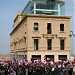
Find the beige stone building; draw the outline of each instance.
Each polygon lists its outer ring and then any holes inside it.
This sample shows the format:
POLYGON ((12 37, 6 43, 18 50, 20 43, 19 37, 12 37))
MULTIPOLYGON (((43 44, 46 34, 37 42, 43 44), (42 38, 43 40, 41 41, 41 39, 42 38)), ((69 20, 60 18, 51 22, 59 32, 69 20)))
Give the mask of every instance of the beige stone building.
MULTIPOLYGON (((56 62, 59 58, 62 59, 66 59, 66 58, 70 59, 70 36, 69 38, 70 30, 70 17, 68 16, 57 16, 41 15, 35 15, 29 14, 25 16, 18 24, 16 23, 14 25, 15 28, 14 29, 11 33, 10 36, 10 40, 11 54, 15 55, 19 58, 21 59, 25 56, 27 56, 27 59, 30 60, 32 59, 30 58, 41 58, 42 62, 43 61, 45 56, 47 57, 51 57, 52 60, 53 58, 56 62), (15 25, 17 24, 17 26, 15 25)), ((18 19, 19 21, 19 14, 16 19, 14 21, 15 23, 18 19)))
MULTIPOLYGON (((70 16, 61 16, 60 13, 61 15, 60 11, 58 12, 58 11, 60 9, 61 5, 62 4, 57 4, 58 8, 57 10, 46 10, 46 13, 44 9, 40 9, 42 10, 38 9, 42 12, 39 14, 40 13, 36 12, 39 10, 36 10, 35 10, 33 14, 32 13, 30 14, 25 14, 25 16, 23 15, 25 10, 27 9, 25 7, 22 13, 18 12, 18 14, 15 19, 14 22, 14 28, 12 32, 10 34, 10 46, 11 54, 11 58, 12 60, 15 56, 16 57, 20 60, 24 58, 25 56, 30 62, 30 60, 41 59, 43 62, 45 58, 50 58, 51 60, 58 61, 58 59, 64 60, 67 59, 71 60, 70 59, 70 36, 69 38, 70 30, 70 16), (57 15, 55 14, 54 16, 54 11, 55 13, 59 12, 58 13, 57 15), (46 14, 41 14, 42 13, 44 13, 46 14), (51 14, 48 14, 49 13, 51 14)), ((34 5, 34 9, 36 9, 37 6, 36 7, 36 2, 33 0, 32 0, 34 4, 32 5, 34 5)))

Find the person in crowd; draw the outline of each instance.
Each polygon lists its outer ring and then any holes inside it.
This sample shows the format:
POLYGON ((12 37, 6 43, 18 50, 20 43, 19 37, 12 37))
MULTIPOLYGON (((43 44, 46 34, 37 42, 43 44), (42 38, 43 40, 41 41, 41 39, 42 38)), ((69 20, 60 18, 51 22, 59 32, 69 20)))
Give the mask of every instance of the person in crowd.
POLYGON ((52 61, 54 60, 49 59, 49 58, 44 60, 44 62, 40 62, 42 61, 39 59, 33 60, 29 62, 28 61, 28 60, 24 58, 24 60, 22 60, 19 62, 17 58, 14 58, 14 62, 9 61, 11 62, 6 62, 0 63, 0 75, 12 75, 10 74, 19 75, 74 75, 73 70, 74 66, 72 65, 74 65, 74 61, 61 61, 61 60, 57 62, 52 61))

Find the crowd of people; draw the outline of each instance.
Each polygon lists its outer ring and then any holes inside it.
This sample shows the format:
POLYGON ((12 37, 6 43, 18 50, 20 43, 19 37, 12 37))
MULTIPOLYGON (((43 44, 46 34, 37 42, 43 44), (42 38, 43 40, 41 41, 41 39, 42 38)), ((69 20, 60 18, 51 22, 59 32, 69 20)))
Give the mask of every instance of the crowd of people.
POLYGON ((0 64, 0 75, 75 75, 74 70, 74 65, 75 65, 74 61, 71 61, 67 60, 63 61, 59 60, 58 62, 55 62, 49 59, 45 59, 42 63, 40 59, 35 60, 28 62, 28 60, 24 58, 24 59, 19 62, 18 62, 17 58, 14 58, 14 59, 13 63, 12 61, 8 62, 5 62, 1 61, 0 64))

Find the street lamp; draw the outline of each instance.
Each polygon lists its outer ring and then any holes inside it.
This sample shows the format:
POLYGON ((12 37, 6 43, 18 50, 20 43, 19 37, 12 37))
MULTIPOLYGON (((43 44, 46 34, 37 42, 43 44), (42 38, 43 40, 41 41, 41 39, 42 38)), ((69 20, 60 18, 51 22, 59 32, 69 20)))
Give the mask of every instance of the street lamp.
POLYGON ((70 31, 70 35, 68 36, 73 37, 71 36, 75 37, 75 33, 74 35, 73 31, 70 31))

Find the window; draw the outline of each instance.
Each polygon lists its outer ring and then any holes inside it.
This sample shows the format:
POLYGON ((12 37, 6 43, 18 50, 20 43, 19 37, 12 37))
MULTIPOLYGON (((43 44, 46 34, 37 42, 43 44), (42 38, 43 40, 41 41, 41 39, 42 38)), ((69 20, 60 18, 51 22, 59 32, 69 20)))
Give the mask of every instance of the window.
POLYGON ((60 24, 60 31, 64 31, 64 24, 60 24))
POLYGON ((38 50, 38 39, 34 39, 34 50, 38 50))
POLYGON ((54 55, 45 55, 46 60, 47 58, 51 58, 49 59, 54 61, 54 55))
POLYGON ((60 50, 64 50, 64 40, 60 40, 60 50))
POLYGON ((67 55, 58 55, 58 58, 63 61, 67 60, 67 55))
POLYGON ((52 9, 53 10, 55 6, 55 0, 47 0, 47 7, 46 5, 47 9, 52 9))
POLYGON ((48 50, 52 50, 52 39, 47 39, 47 46, 48 50))
POLYGON ((38 23, 34 23, 34 30, 35 32, 38 31, 38 23))
POLYGON ((51 30, 51 23, 47 23, 47 34, 51 34, 52 33, 51 30))
POLYGON ((41 55, 32 55, 32 59, 31 59, 33 63, 35 61, 33 60, 41 59, 41 55))

